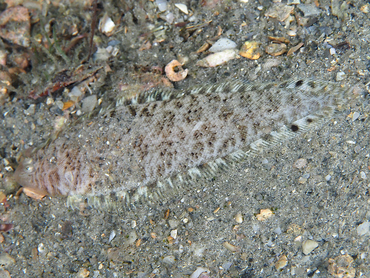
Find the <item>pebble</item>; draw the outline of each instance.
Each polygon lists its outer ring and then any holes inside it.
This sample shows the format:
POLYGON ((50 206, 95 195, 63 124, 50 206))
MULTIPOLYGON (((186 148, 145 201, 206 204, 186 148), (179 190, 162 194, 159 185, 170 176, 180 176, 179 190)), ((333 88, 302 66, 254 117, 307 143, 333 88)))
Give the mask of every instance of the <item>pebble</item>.
POLYGON ((0 254, 0 265, 10 265, 15 263, 15 259, 11 257, 8 253, 4 253, 0 254))
POLYGON ((280 270, 284 268, 288 263, 288 261, 286 255, 282 255, 275 264, 275 268, 278 270, 280 270))
POLYGON ((332 0, 331 3, 331 11, 334 16, 336 16, 341 19, 345 17, 346 15, 347 6, 346 2, 344 2, 340 0, 332 0))
POLYGON ((293 165, 293 168, 300 169, 302 169, 306 167, 307 165, 307 160, 303 158, 299 158, 301 159, 296 160, 293 165))
POLYGON ((223 245, 225 248, 232 252, 234 252, 238 251, 238 247, 229 243, 230 242, 224 242, 223 245))
POLYGON ((160 12, 163 12, 167 10, 167 0, 156 0, 156 3, 160 12))
POLYGON ((235 216, 234 218, 237 223, 241 224, 243 221, 243 217, 241 212, 238 212, 235 216))
POLYGON ((360 8, 361 11, 366 14, 370 12, 370 4, 366 4, 364 5, 360 8))
POLYGON ((52 97, 48 97, 46 101, 46 103, 49 107, 49 105, 53 105, 55 103, 53 98, 52 97))
POLYGON ((175 6, 176 7, 182 12, 187 15, 188 15, 189 11, 188 13, 188 9, 186 5, 184 4, 179 3, 175 4, 175 6))
POLYGON ((229 49, 235 49, 237 46, 237 44, 233 41, 227 38, 221 38, 215 42, 209 50, 211 52, 220 52, 229 49))
POLYGON ((287 5, 295 5, 300 4, 300 0, 288 0, 287 3, 287 5))
POLYGON ((296 7, 304 14, 305 17, 315 16, 319 15, 322 11, 314 5, 312 4, 300 4, 296 7))
POLYGON ((111 36, 113 33, 113 29, 114 31, 115 24, 112 20, 108 15, 109 14, 105 14, 101 19, 99 23, 99 31, 106 35, 107 36, 111 36))
POLYGON ((87 97, 82 100, 82 111, 85 112, 92 112, 94 109, 97 103, 97 97, 96 95, 92 95, 87 97))
POLYGON ((109 237, 108 243, 109 243, 115 238, 116 234, 114 230, 112 230, 109 237))
POLYGON ((198 267, 191 275, 190 278, 199 278, 201 274, 206 273, 210 273, 210 270, 207 268, 202 267, 198 267))
POLYGON ((137 239, 137 235, 135 231, 131 231, 129 235, 128 236, 127 241, 126 239, 125 244, 129 245, 134 244, 137 239))
POLYGON ((175 262, 175 257, 172 255, 168 255, 170 256, 167 256, 163 258, 163 262, 168 265, 173 265, 175 262))
POLYGON ((318 242, 317 242, 313 240, 307 240, 302 243, 302 250, 305 255, 308 255, 315 249, 319 246, 318 242))
POLYGON ((24 110, 24 114, 29 116, 30 115, 34 115, 35 113, 35 109, 36 105, 35 104, 31 104, 28 108, 29 109, 24 110))
POLYGON ((275 5, 274 5, 266 11, 265 16, 273 18, 275 18, 280 21, 283 21, 287 19, 292 12, 293 12, 294 8, 293 6, 289 6, 281 3, 275 3, 275 5))
POLYGON ((58 99, 55 103, 55 104, 61 111, 63 109, 64 105, 63 101, 59 100, 58 99))
POLYGON ((279 66, 282 62, 281 58, 279 57, 275 58, 266 59, 265 63, 262 66, 263 70, 266 71, 271 69, 271 68, 279 66))
POLYGON ((228 261, 228 262, 223 263, 222 268, 223 270, 228 271, 232 265, 233 263, 228 261))
POLYGON ((6 270, 0 270, 0 277, 3 278, 11 278, 10 273, 6 270))
POLYGON ((31 20, 28 9, 24 7, 20 6, 12 7, 7 9, 0 14, 0 26, 1 24, 0 33, 0 37, 1 37, 15 44, 25 47, 30 47, 30 39, 31 20), (15 30, 13 26, 18 26, 15 30))
POLYGON ((177 229, 173 230, 171 230, 170 235, 173 239, 176 239, 177 237, 177 229))
POLYGON ((305 184, 306 183, 308 179, 303 177, 301 177, 298 179, 298 183, 303 184, 305 184))
POLYGON ((360 175, 361 179, 366 180, 367 178, 366 173, 362 171, 361 170, 360 175))
POLYGON ((78 277, 84 278, 89 277, 90 273, 86 268, 81 268, 77 274, 76 273, 76 277, 80 278, 78 277))
POLYGON ((345 77, 345 73, 341 71, 337 73, 336 76, 336 81, 340 81, 344 79, 345 77))
POLYGON ((333 259, 329 257, 328 264, 328 271, 332 276, 333 277, 350 278, 354 278, 356 273, 356 269, 352 266, 354 260, 350 255, 346 254, 344 255, 340 255, 333 259))
POLYGON ((259 50, 260 43, 255 41, 246 41, 241 48, 239 52, 239 56, 240 54, 241 56, 252 60, 257 60, 259 57, 260 59, 261 54, 259 50))
POLYGON ((370 222, 368 221, 366 221, 364 222, 358 226, 356 230, 358 235, 361 236, 366 235, 370 235, 370 222))
POLYGON ((265 49, 266 53, 267 53, 273 56, 278 56, 284 54, 287 50, 287 45, 283 43, 274 43, 267 45, 265 49))
POLYGON ((356 111, 356 112, 353 113, 352 117, 352 121, 355 121, 359 118, 360 114, 360 113, 356 111))
POLYGON ((198 61, 196 64, 197 66, 206 67, 215 67, 224 63, 225 63, 230 60, 234 59, 238 57, 237 51, 234 49, 229 49, 209 55, 203 59, 198 61))
POLYGON ((79 86, 74 86, 70 92, 68 94, 69 97, 72 101, 77 102, 80 100, 83 94, 84 93, 80 90, 79 86))
POLYGON ((172 229, 176 228, 179 224, 180 223, 179 220, 170 219, 168 222, 169 225, 171 229, 172 229))
POLYGON ((295 37, 297 34, 297 30, 288 30, 287 32, 287 36, 288 35, 292 37, 295 37))
POLYGON ((256 215, 257 220, 262 221, 263 221, 271 217, 273 214, 272 210, 268 209, 261 209, 259 214, 256 215))

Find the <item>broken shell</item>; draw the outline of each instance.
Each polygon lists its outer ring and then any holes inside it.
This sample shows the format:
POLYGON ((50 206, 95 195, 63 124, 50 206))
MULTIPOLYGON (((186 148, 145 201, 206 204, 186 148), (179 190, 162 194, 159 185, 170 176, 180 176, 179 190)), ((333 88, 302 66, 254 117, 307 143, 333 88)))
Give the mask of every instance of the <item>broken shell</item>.
POLYGON ((4 50, 0 49, 0 65, 5 66, 6 66, 7 56, 7 52, 4 50))
POLYGON ((223 245, 225 248, 232 252, 235 252, 239 250, 239 248, 237 246, 233 245, 228 242, 224 242, 223 245))
POLYGON ((166 0, 156 0, 156 5, 157 3, 158 9, 161 13, 162 12, 166 11, 167 9, 168 4, 166 0))
POLYGON ((307 165, 307 159, 301 158, 299 159, 294 162, 292 167, 294 168, 301 169, 305 168, 307 165))
POLYGON ((293 11, 294 9, 294 7, 293 6, 289 6, 282 3, 277 3, 274 5, 266 11, 265 16, 273 18, 275 18, 280 21, 285 21, 293 11))
POLYGON ((2 232, 6 232, 13 228, 13 224, 6 224, 2 223, 4 224, 0 224, 0 231, 2 232))
POLYGON ((176 7, 185 14, 187 15, 188 13, 188 9, 186 5, 179 3, 178 3, 174 5, 176 6, 176 7))
POLYGON ((241 212, 238 212, 235 216, 234 218, 237 223, 241 224, 243 221, 243 217, 241 212))
POLYGON ((23 190, 24 193, 29 197, 33 199, 40 200, 42 200, 46 195, 46 193, 41 190, 36 189, 34 188, 30 188, 24 187, 23 190))
POLYGON ((366 14, 369 13, 370 9, 370 4, 367 4, 363 5, 360 9, 362 12, 366 14))
POLYGON ((289 49, 288 53, 287 51, 287 56, 290 56, 291 55, 299 49, 305 44, 303 43, 299 43, 299 44, 289 49))
POLYGON ((268 40, 269 39, 274 42, 282 43, 286 43, 286 44, 290 43, 289 39, 287 39, 284 37, 278 37, 268 36, 268 40))
POLYGON ((278 56, 284 54, 286 52, 287 46, 286 44, 281 44, 273 43, 265 47, 266 54, 267 53, 273 56, 278 56))
POLYGON ((179 61, 175 60, 173 60, 168 64, 166 65, 165 69, 166 75, 168 78, 170 80, 174 82, 180 81, 186 78, 186 77, 188 73, 188 69, 183 70, 182 65, 179 61))
POLYGON ((259 214, 256 215, 257 220, 262 221, 263 221, 271 217, 273 214, 272 210, 268 209, 261 209, 259 214))
POLYGON ((107 36, 111 36, 114 29, 115 25, 111 18, 106 14, 105 14, 101 20, 99 22, 99 31, 106 35, 107 36))
POLYGON ((25 47, 29 47, 30 43, 30 30, 31 26, 29 13, 27 8, 21 6, 12 7, 7 9, 0 14, 0 37, 10 41, 15 44, 25 47), (12 26, 17 26, 16 29, 10 27, 12 26))
POLYGON ((246 41, 243 45, 239 52, 239 55, 252 60, 256 60, 256 59, 260 58, 261 54, 259 50, 259 47, 260 43, 255 41, 246 41))
POLYGON ((227 62, 228 61, 239 57, 237 53, 237 50, 233 49, 229 49, 209 55, 196 63, 197 66, 206 67, 215 67, 222 64, 227 62))
POLYGON ((286 255, 282 255, 275 264, 275 268, 278 270, 280 270, 284 268, 288 263, 288 261, 286 255))
POLYGON ((62 111, 64 111, 70 108, 75 105, 75 102, 70 100, 65 102, 64 101, 62 111))
POLYGON ((233 41, 227 38, 221 38, 215 42, 209 50, 210 52, 214 52, 214 53, 223 51, 227 49, 235 49, 237 46, 237 44, 233 41))
POLYGON ((313 240, 305 240, 302 244, 302 251, 304 255, 308 255, 315 249, 319 246, 318 242, 317 242, 313 240))
POLYGON ((288 35, 292 37, 295 37, 297 35, 297 31, 295 30, 288 30, 287 32, 287 36, 288 35))
POLYGON ((354 260, 350 255, 346 254, 344 255, 340 255, 333 259, 329 257, 328 264, 329 264, 328 268, 328 272, 335 277, 347 278, 351 278, 355 277, 356 273, 356 269, 353 266, 354 260))

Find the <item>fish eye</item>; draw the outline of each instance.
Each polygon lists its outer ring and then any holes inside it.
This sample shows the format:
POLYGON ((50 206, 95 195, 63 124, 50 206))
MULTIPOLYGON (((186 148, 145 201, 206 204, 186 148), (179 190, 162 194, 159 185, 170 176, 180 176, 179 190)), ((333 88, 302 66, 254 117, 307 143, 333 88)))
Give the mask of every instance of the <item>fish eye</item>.
POLYGON ((30 173, 31 172, 33 172, 33 168, 34 170, 33 166, 27 166, 26 165, 25 170, 30 173))

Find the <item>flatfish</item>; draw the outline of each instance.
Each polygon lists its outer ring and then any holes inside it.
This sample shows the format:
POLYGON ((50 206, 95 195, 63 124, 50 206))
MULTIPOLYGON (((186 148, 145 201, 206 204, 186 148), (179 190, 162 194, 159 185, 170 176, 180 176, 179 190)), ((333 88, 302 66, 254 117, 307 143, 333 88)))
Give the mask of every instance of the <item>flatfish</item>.
POLYGON ((120 98, 115 108, 99 114, 92 122, 82 122, 73 126, 49 144, 34 149, 29 156, 22 159, 14 175, 17 182, 24 187, 41 190, 51 196, 63 195, 68 197, 67 203, 72 206, 83 200, 93 207, 115 206, 122 201, 129 207, 135 203, 165 198, 169 193, 194 187, 199 179, 215 177, 220 170, 228 169, 235 163, 257 154, 269 147, 318 126, 332 117, 335 111, 347 100, 349 89, 334 83, 309 79, 295 79, 282 82, 258 84, 237 80, 197 87, 186 90, 160 90, 140 93, 131 99, 120 98))

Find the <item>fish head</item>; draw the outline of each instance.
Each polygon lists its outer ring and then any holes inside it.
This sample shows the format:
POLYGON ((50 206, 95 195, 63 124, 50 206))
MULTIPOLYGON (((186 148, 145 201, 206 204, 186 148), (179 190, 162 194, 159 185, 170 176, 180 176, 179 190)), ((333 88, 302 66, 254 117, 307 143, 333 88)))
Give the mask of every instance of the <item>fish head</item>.
POLYGON ((37 185, 33 184, 33 177, 35 173, 35 171, 34 162, 32 158, 23 158, 20 162, 14 173, 14 180, 20 185, 24 187, 37 187, 37 185))

